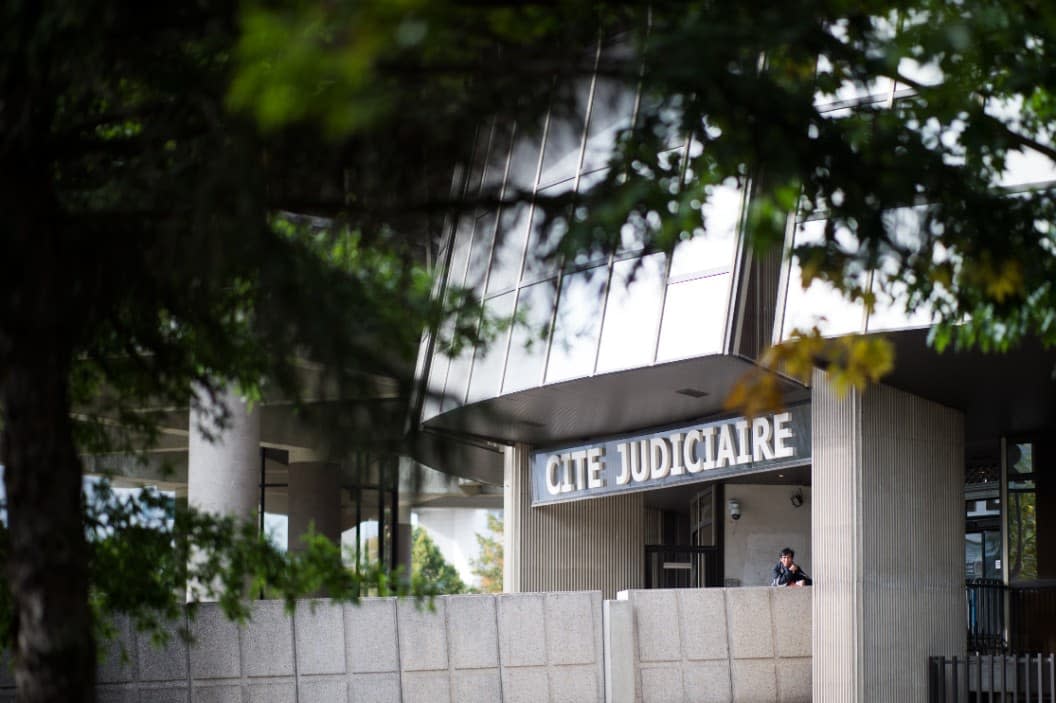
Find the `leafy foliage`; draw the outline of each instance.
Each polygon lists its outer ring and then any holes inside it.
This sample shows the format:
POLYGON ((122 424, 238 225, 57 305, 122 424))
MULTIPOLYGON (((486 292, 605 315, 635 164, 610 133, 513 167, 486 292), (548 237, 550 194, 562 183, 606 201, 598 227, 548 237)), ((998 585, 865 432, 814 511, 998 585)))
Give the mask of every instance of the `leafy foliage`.
MULTIPOLYGON (((478 343, 489 334, 473 294, 462 290, 435 302, 425 265, 442 252, 437 239, 454 217, 523 200, 525 194, 480 178, 479 197, 467 198, 461 182, 491 163, 479 144, 540 135, 553 122, 581 117, 575 89, 595 75, 637 93, 635 116, 590 188, 535 198, 549 228, 565 233, 552 255, 574 263, 578 252, 618 252, 626 241, 669 253, 682 239, 707 235, 706 202, 718 186, 736 183, 750 188, 745 234, 759 253, 783 244, 791 215, 825 220, 822 239, 794 247, 806 282, 821 278, 868 307, 889 299, 932 316, 932 344, 1003 352, 1029 336, 1056 345, 1056 201, 1046 179, 1009 184, 1010 169, 1029 157, 1052 171, 1056 80, 1056 8, 1037 2, 858 1, 597 3, 566 0, 543 5, 374 0, 354 3, 185 1, 129 8, 107 0, 41 4, 17 0, 0 5, 0 263, 0 400, 4 405, 3 464, 11 502, 9 571, 16 611, 55 594, 74 604, 82 591, 85 559, 118 572, 161 556, 168 534, 117 516, 122 529, 85 543, 66 509, 79 487, 78 450, 134 448, 151 440, 156 407, 209 406, 232 382, 252 398, 283 398, 332 439, 334 454, 375 436, 361 432, 362 404, 380 377, 394 379, 398 404, 409 398, 419 331, 453 314, 449 347, 478 343), (322 414, 303 400, 325 390, 338 400, 322 414), (33 551, 42 534, 70 548, 33 551), (306 385, 305 365, 323 370, 306 385), (45 471, 54 491, 38 490, 45 471)), ((333 570, 288 572, 235 527, 174 517, 189 543, 217 550, 198 582, 233 589, 271 579, 284 591, 323 585, 338 592, 355 585, 333 570)), ((821 360, 850 386, 876 379, 892 362, 889 347, 872 340, 829 341, 803 329, 797 340, 772 351, 766 362, 794 374, 821 360)), ((64 672, 49 646, 16 655, 23 680, 46 683, 64 672)), ((104 603, 133 608, 132 582, 96 591, 104 603)), ((140 584, 147 605, 171 583, 164 568, 140 584)), ((76 655, 88 633, 71 630, 55 641, 76 655)), ((54 700, 90 695, 73 679, 54 700)), ((304 558, 333 564, 323 547, 304 558)), ((78 671, 91 671, 91 662, 77 654, 78 671)))
POLYGON ((490 512, 487 517, 487 524, 488 534, 475 534, 480 549, 479 557, 472 561, 473 572, 480 580, 480 590, 486 593, 501 593, 503 588, 504 554, 504 523, 502 517, 490 512))
POLYGON ((468 588, 459 575, 455 567, 446 560, 438 547, 426 530, 420 527, 414 527, 412 534, 412 573, 415 579, 432 587, 436 593, 445 594, 456 594, 468 592, 468 588))

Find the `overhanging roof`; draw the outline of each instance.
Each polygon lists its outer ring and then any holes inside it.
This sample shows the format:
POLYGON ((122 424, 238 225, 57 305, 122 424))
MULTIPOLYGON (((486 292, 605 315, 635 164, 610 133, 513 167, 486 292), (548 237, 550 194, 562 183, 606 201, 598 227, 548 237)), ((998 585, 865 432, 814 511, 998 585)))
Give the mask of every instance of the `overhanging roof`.
MULTIPOLYGON (((738 379, 756 366, 753 362, 737 356, 713 355, 573 380, 539 387, 457 408, 430 419, 424 426, 428 428, 506 443, 522 442, 537 445, 556 444, 688 421, 721 413, 724 400, 738 379)), ((809 390, 794 381, 779 376, 779 383, 788 403, 809 399, 809 390)))

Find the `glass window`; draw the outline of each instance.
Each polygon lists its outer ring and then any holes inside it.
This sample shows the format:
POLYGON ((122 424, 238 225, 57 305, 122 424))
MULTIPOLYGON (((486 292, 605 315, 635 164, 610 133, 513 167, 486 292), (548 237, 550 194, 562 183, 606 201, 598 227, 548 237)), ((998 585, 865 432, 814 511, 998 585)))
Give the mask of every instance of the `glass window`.
MULTIPOLYGON (((998 184, 1007 187, 1044 183, 1056 180, 1056 165, 1051 159, 1031 149, 1009 150, 1006 157, 1005 169, 999 179, 998 184)), ((989 115, 996 118, 1008 126, 1014 131, 1021 131, 1022 98, 1014 100, 988 100, 985 111, 989 115)), ((1052 142, 1042 139, 1046 146, 1053 146, 1052 142)), ((1028 133, 1031 130, 1022 130, 1028 133)))
POLYGON ((1012 443, 1007 448, 1008 485, 1007 528, 1009 557, 1008 572, 1011 582, 1034 580, 1038 578, 1037 521, 1037 495, 1034 481, 1033 448, 1032 443, 1012 443))
POLYGON ((517 314, 519 321, 512 333, 507 368, 502 388, 502 393, 509 393, 541 385, 548 344, 548 335, 556 294, 556 279, 552 279, 520 289, 517 304, 517 314))
POLYGON ((511 156, 507 185, 508 189, 526 192, 532 191, 536 184, 536 179, 539 166, 539 160, 541 145, 541 129, 536 133, 519 133, 515 140, 511 156))
MULTIPOLYGON (((500 334, 488 345, 477 350, 473 363, 471 377, 467 397, 467 404, 496 396, 499 391, 504 362, 506 355, 509 331, 500 334)), ((486 316, 492 319, 507 319, 512 318, 515 295, 511 292, 487 300, 484 307, 486 316)))
MULTIPOLYGON (((451 361, 449 357, 434 348, 425 395, 423 400, 422 413, 423 421, 432 418, 441 412, 441 398, 445 385, 451 361)), ((441 340, 451 336, 453 323, 447 320, 442 327, 439 336, 441 340)))
POLYGON ((441 412, 445 412, 463 405, 465 398, 473 354, 473 348, 464 348, 458 356, 450 361, 449 369, 444 394, 441 400, 441 412))
POLYGON ((666 264, 666 255, 659 253, 648 256, 621 261, 614 265, 604 318, 597 368, 598 373, 647 365, 651 364, 655 355, 657 330, 663 293, 666 264))
POLYGON ((555 98, 556 104, 551 109, 539 186, 546 187, 577 175, 580 158, 584 123, 591 85, 591 80, 583 80, 576 85, 573 96, 559 96, 555 98))
MULTIPOLYGON (((873 290, 876 295, 876 302, 868 317, 867 328, 869 332, 927 326, 931 324, 932 317, 930 308, 919 309, 910 314, 905 311, 905 303, 907 295, 907 286, 895 277, 898 266, 896 261, 889 256, 881 259, 878 269, 873 274, 873 290)), ((922 246, 921 227, 924 208, 900 208, 884 213, 885 225, 899 243, 917 249, 922 246)), ((941 252, 935 251, 933 255, 937 263, 941 258, 941 252)))
POLYGON ((657 357, 658 362, 668 361, 721 352, 725 333, 731 274, 725 273, 672 284, 668 286, 660 335, 657 357))
MULTIPOLYGON (((816 325, 824 336, 834 336, 864 331, 864 308, 861 303, 848 301, 841 293, 829 284, 815 279, 806 290, 802 285, 802 272, 798 262, 794 259, 790 268, 782 334, 782 339, 788 339, 794 329, 809 330, 816 325)), ((822 241, 825 221, 817 220, 799 224, 795 237, 796 244, 803 242, 822 241)), ((851 247, 856 245, 850 232, 844 231, 836 235, 842 246, 851 247)))
POLYGON ((492 262, 487 287, 488 295, 508 290, 516 286, 519 277, 528 229, 529 206, 524 203, 519 203, 510 208, 503 210, 500 216, 500 225, 495 237, 495 243, 492 255, 492 262))
POLYGON ((455 232, 453 249, 449 271, 449 286, 462 287, 465 280, 466 265, 468 261, 473 238, 475 218, 467 215, 460 218, 455 232))
POLYGON ((547 383, 591 375, 594 369, 602 312, 602 305, 607 282, 607 267, 601 266, 565 276, 562 282, 546 377, 547 383))
POLYGON ((741 214, 742 189, 733 185, 712 188, 708 202, 703 211, 705 226, 705 230, 678 244, 672 254, 671 279, 693 273, 720 268, 729 268, 733 264, 736 236, 741 214))
MULTIPOLYGON (((557 248, 568 227, 563 223, 552 223, 545 225, 545 214, 540 208, 533 208, 528 243, 528 249, 521 283, 531 283, 555 275, 559 268, 559 260, 556 254, 557 248)), ((552 194, 547 191, 540 191, 545 194, 552 194)))
POLYGON ((511 141, 511 129, 507 126, 497 126, 493 133, 482 185, 482 191, 497 193, 502 189, 504 183, 507 165, 510 153, 511 141))
POLYGON ((598 77, 596 83, 587 133, 582 172, 590 172, 607 166, 620 131, 630 126, 634 107, 635 98, 634 91, 620 81, 598 77))
POLYGON ((494 212, 488 212, 480 215, 477 219, 474 231, 473 241, 466 269, 465 287, 473 290, 479 297, 483 292, 483 287, 491 254, 492 244, 495 230, 496 216, 494 212))

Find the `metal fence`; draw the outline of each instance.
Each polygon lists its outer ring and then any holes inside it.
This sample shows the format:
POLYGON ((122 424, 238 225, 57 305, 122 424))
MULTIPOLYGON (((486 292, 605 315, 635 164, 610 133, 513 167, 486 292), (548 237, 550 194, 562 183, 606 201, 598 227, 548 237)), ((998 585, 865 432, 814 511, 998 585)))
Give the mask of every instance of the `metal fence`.
POLYGON ((928 703, 988 703, 996 700, 1005 703, 1056 703, 1056 654, 1014 654, 1000 655, 974 654, 965 658, 936 656, 929 658, 928 689, 928 703))
POLYGON ((968 651, 994 654, 1003 653, 1008 649, 1005 639, 1005 596, 1007 588, 1001 580, 993 579, 968 579, 966 583, 966 601, 965 599, 968 638, 967 647, 968 651))
POLYGON ((676 546, 646 545, 645 550, 645 588, 683 588, 718 587, 723 586, 719 548, 708 546, 676 546))

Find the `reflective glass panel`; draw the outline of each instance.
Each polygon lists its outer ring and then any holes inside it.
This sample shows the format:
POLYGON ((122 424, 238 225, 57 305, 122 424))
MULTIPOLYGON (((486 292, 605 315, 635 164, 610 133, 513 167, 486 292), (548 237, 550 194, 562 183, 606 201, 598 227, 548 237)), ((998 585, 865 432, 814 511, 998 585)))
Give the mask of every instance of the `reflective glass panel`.
POLYGON ((519 292, 517 307, 517 317, 523 322, 514 328, 509 350, 507 367, 501 392, 508 393, 541 385, 548 344, 548 335, 556 293, 556 279, 552 279, 522 288, 519 292))
POLYGON ((511 129, 506 126, 498 126, 494 131, 491 142, 482 186, 484 191, 495 193, 499 192, 503 186, 511 143, 511 129))
POLYGON ((1008 503, 1006 511, 1009 559, 1008 574, 1012 582, 1034 580, 1038 578, 1037 511, 1037 496, 1035 482, 1029 478, 1034 476, 1033 455, 1033 445, 1029 443, 1013 443, 1008 445, 1006 458, 1008 475, 1007 497, 1008 503))
MULTIPOLYGON (((498 395, 510 331, 501 332, 489 345, 476 350, 467 398, 467 403, 494 397, 498 395)), ((515 294, 510 292, 485 301, 485 316, 492 319, 509 319, 513 314, 515 294)))
POLYGON ((586 110, 590 93, 591 81, 587 79, 576 84, 574 96, 570 100, 568 96, 558 96, 555 106, 551 108, 551 114, 543 156, 542 170, 539 182, 539 187, 545 187, 577 175, 582 143, 583 130, 586 110))
POLYGON ((482 215, 477 219, 469 258, 466 271, 465 287, 473 290, 479 297, 483 292, 483 287, 491 254, 492 244, 495 230, 496 216, 494 212, 489 212, 482 215))
MULTIPOLYGON (((860 303, 853 303, 845 299, 843 295, 829 284, 815 279, 806 290, 802 285, 802 272, 797 260, 793 260, 790 267, 782 337, 787 340, 794 329, 809 330, 816 325, 824 336, 833 336, 864 331, 864 306, 860 303)), ((796 243, 822 240, 825 222, 819 220, 806 222, 797 228, 796 243)), ((845 246, 855 246, 849 231, 845 241, 840 242, 845 246)), ((838 235, 842 240, 844 235, 838 235)))
POLYGON ((515 140, 509 168, 507 182, 508 190, 527 191, 534 189, 539 163, 541 144, 541 128, 539 133, 521 133, 515 140))
POLYGON ((657 356, 657 362, 668 361, 721 352, 725 331, 731 275, 727 273, 694 279, 669 285, 665 302, 657 356))
POLYGON ((519 278, 525 243, 528 232, 528 220, 530 209, 528 205, 522 202, 504 210, 500 216, 500 225, 495 236, 495 243, 492 253, 492 262, 487 285, 488 296, 515 287, 519 278))
POLYGON ((673 253, 670 277, 675 278, 697 272, 732 266, 738 225, 741 212, 742 189, 736 186, 715 186, 703 211, 705 222, 705 231, 679 243, 673 253))
MULTIPOLYGON (((528 241, 528 247, 525 260, 522 283, 530 283, 555 275, 559 267, 559 261, 555 253, 561 238, 567 230, 564 223, 555 223, 544 225, 545 215, 539 208, 535 208, 532 215, 528 241)), ((548 194, 548 190, 541 193, 548 194)))
POLYGON ((666 256, 661 253, 617 262, 614 266, 604 318, 597 368, 598 373, 652 364, 655 352, 657 330, 663 294, 666 256))
POLYGON ((630 126, 634 104, 634 91, 620 81, 598 77, 596 83, 586 141, 582 171, 589 172, 607 166, 620 131, 630 126))
POLYGON ((607 280, 607 267, 601 266, 565 276, 562 282, 546 377, 547 383, 591 375, 594 369, 602 314, 602 308, 607 280))
POLYGON ((444 393, 441 399, 441 413, 463 405, 465 399, 474 350, 469 346, 460 351, 459 355, 450 361, 444 393))
MULTIPOLYGON (((868 317, 867 331, 877 331, 929 326, 932 320, 931 308, 916 309, 911 315, 905 311, 905 302, 907 298, 906 285, 897 279, 898 264, 891 256, 881 259, 879 267, 874 274, 872 289, 876 295, 876 301, 868 317)), ((884 214, 885 225, 899 244, 918 249, 922 246, 921 227, 924 208, 900 208, 884 214)), ((941 257, 941 251, 932 253, 937 263, 941 257)))

